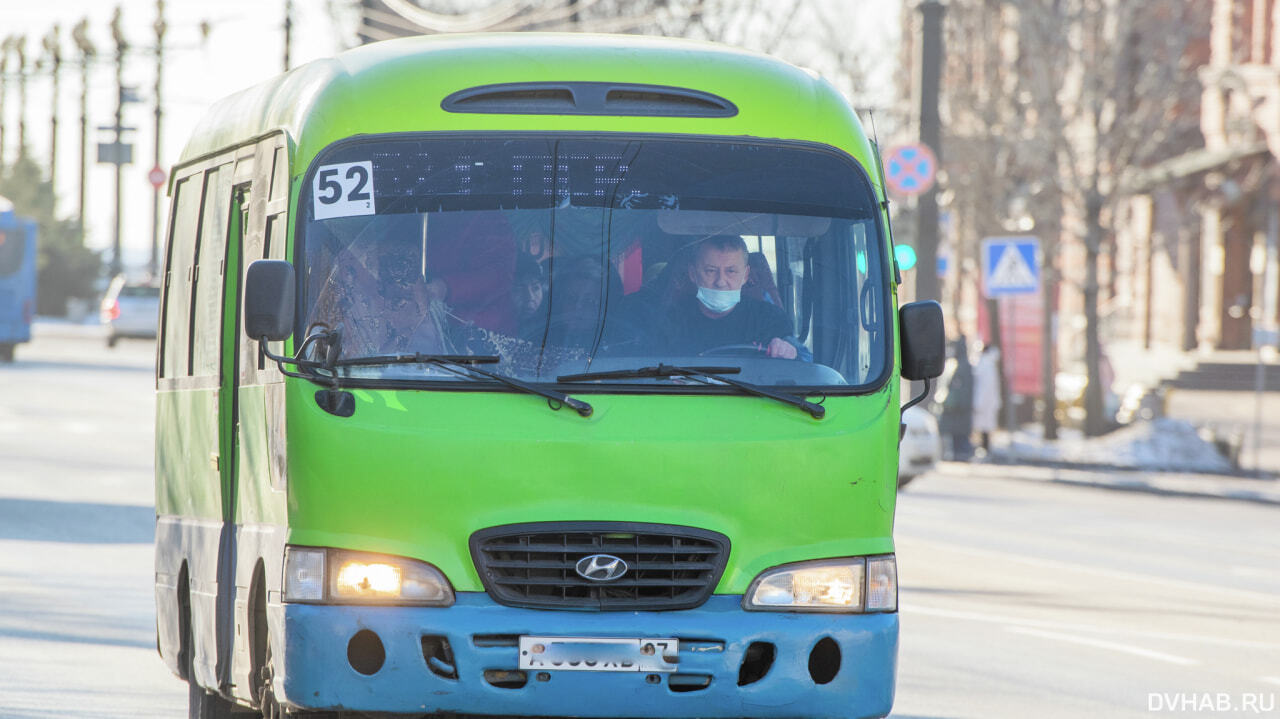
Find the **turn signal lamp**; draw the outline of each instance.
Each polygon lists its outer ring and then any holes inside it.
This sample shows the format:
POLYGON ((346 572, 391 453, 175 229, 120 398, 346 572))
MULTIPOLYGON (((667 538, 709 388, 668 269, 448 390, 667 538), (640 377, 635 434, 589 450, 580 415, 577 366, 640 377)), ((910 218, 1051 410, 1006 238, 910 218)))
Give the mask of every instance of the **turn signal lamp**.
POLYGON ((896 555, 885 555, 885 556, 869 557, 867 561, 867 587, 866 612, 897 612, 897 586, 896 555))

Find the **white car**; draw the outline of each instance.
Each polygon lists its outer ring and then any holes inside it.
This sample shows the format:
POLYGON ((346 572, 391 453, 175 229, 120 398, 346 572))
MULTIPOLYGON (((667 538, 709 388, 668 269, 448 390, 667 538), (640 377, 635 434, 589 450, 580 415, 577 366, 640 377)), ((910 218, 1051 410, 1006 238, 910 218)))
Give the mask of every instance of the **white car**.
POLYGON ((918 405, 908 408, 902 415, 902 421, 906 427, 900 442, 899 453, 898 486, 902 487, 916 477, 934 468, 941 457, 942 446, 937 420, 930 412, 918 405))
POLYGON ((129 282, 122 276, 116 276, 109 286, 100 306, 100 319, 107 329, 107 347, 113 347, 118 339, 123 337, 153 339, 157 336, 160 292, 159 287, 150 283, 129 282))

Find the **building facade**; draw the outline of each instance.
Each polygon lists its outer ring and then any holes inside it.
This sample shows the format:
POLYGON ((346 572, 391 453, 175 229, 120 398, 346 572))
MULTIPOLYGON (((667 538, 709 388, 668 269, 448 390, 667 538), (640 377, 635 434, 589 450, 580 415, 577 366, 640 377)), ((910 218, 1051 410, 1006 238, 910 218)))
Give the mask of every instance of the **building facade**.
POLYGON ((1199 111, 1203 146, 1167 159, 1139 173, 1128 201, 1120 208, 1117 229, 1117 269, 1119 293, 1128 309, 1122 322, 1125 335, 1150 347, 1238 350, 1274 343, 1280 304, 1280 148, 1280 16, 1280 0, 1213 0, 1207 58, 1196 68, 1202 89, 1199 111))

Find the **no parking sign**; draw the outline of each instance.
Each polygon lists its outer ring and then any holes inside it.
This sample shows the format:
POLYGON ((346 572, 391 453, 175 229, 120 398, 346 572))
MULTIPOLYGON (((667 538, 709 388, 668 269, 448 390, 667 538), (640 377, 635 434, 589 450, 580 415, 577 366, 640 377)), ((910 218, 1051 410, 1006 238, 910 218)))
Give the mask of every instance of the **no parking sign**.
POLYGON ((885 161, 886 182, 891 190, 902 195, 917 195, 928 191, 933 185, 937 170, 937 160, 928 146, 920 143, 895 146, 891 148, 885 161))

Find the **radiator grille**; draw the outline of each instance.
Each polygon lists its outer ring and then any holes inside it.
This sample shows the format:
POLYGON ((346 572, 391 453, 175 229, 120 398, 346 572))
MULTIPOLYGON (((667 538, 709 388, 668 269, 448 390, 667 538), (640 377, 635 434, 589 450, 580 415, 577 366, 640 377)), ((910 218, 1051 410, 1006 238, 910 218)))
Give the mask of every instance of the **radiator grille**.
POLYGON ((479 531, 471 537, 471 549, 476 568, 490 596, 499 603, 515 607, 552 608, 612 611, 685 609, 700 606, 712 593, 723 571, 729 552, 728 538, 715 532, 678 526, 624 523, 538 523, 497 527, 479 531), (629 569, 621 578, 606 582, 588 580, 574 570, 580 559, 596 554, 605 554, 622 559, 629 569))

